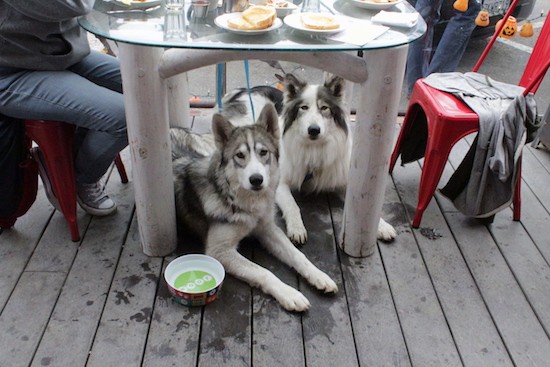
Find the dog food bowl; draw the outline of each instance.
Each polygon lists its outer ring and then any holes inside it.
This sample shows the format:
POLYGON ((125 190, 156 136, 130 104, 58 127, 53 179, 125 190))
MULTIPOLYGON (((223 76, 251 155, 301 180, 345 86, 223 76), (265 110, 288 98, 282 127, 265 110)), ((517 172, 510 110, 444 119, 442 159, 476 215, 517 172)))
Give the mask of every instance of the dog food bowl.
POLYGON ((199 254, 192 254, 179 257, 170 262, 165 270, 164 275, 169 291, 177 302, 186 306, 200 306, 208 304, 212 302, 218 297, 225 275, 225 271, 220 262, 210 256, 199 254))

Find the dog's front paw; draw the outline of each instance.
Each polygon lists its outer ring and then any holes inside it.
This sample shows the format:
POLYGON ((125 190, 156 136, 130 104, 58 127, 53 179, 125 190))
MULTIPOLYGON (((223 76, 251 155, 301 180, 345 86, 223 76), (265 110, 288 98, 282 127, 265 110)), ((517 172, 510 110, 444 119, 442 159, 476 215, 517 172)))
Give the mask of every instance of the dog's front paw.
POLYGON ((377 237, 379 239, 386 242, 393 241, 397 235, 397 233, 394 227, 383 219, 381 218, 379 222, 377 237))
POLYGON ((325 293, 335 293, 339 290, 336 284, 328 275, 321 271, 319 271, 307 280, 315 287, 319 290, 325 293))
POLYGON ((301 245, 305 244, 307 237, 307 231, 305 227, 301 221, 292 221, 287 223, 287 236, 294 244, 301 245))
POLYGON ((284 286, 284 287, 278 290, 274 296, 276 299, 286 310, 296 312, 303 312, 308 310, 311 306, 309 301, 302 293, 295 289, 287 285, 284 286))

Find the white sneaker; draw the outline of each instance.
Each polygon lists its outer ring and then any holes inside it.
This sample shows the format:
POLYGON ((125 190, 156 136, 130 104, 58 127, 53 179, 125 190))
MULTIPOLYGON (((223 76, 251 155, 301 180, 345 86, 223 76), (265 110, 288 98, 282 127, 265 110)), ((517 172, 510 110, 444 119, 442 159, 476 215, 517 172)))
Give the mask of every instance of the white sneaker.
POLYGON ((100 182, 98 182, 91 184, 77 184, 77 200, 80 206, 89 214, 97 216, 106 216, 116 211, 116 205, 112 199, 106 194, 100 182))

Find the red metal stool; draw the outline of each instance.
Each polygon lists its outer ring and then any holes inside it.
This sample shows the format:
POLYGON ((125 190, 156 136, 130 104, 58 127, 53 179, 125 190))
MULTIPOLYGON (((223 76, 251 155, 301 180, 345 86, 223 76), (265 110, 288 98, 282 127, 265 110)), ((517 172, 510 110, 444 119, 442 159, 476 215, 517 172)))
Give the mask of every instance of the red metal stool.
MULTIPOLYGON (((427 85, 421 79, 415 83, 399 136, 390 161, 389 172, 391 173, 400 154, 404 139, 410 133, 418 119, 425 117, 427 130, 427 141, 424 153, 424 162, 421 175, 418 198, 418 202, 412 224, 413 228, 418 228, 424 212, 433 196, 452 148, 459 140, 471 133, 478 131, 479 127, 479 118, 469 107, 452 94, 440 91, 427 85)), ((525 87, 524 95, 536 91, 550 65, 550 21, 547 17, 518 85, 525 87)), ((513 201, 513 220, 519 220, 521 207, 520 198, 520 186, 521 178, 519 174, 513 201)), ((473 71, 477 71, 490 48, 500 33, 499 29, 486 47, 473 71)), ((503 19, 508 17, 518 1, 514 0, 503 19)))
MULTIPOLYGON (((33 120, 24 120, 25 132, 28 138, 36 143, 40 149, 52 186, 52 190, 56 197, 59 203, 59 208, 68 223, 72 241, 78 241, 80 238, 77 221, 76 210, 76 187, 73 156, 73 141, 75 126, 71 124, 55 121, 33 120)), ((125 168, 119 155, 116 156, 115 163, 123 183, 127 183, 128 179, 125 168)))

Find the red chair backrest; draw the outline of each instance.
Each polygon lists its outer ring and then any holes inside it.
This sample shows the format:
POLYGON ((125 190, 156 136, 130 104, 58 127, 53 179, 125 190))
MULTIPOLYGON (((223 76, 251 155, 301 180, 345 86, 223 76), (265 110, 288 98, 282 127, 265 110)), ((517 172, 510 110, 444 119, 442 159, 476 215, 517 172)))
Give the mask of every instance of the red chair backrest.
POLYGON ((527 63, 523 74, 518 84, 521 86, 526 87, 529 92, 535 93, 539 86, 550 63, 550 22, 549 17, 546 17, 545 21, 541 29, 531 55, 527 63))

